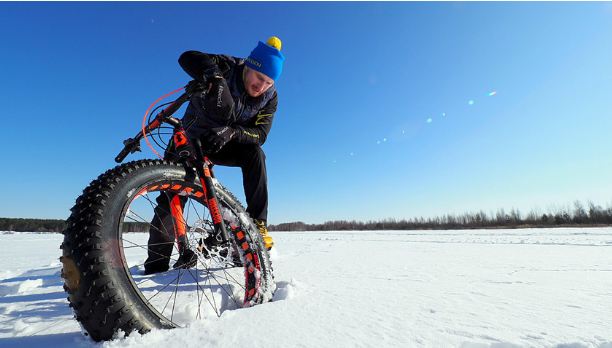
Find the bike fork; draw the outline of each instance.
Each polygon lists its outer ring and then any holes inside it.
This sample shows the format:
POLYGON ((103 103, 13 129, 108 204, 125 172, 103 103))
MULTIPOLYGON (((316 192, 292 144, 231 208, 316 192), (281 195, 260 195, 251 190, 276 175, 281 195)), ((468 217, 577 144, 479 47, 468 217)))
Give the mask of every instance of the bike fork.
POLYGON ((215 233, 215 241, 220 244, 228 242, 229 238, 226 226, 223 220, 217 195, 214 186, 211 172, 208 160, 205 157, 202 165, 198 165, 196 168, 204 192, 207 205, 212 217, 215 233))
POLYGON ((178 245, 179 253, 183 253, 185 249, 189 247, 186 232, 186 226, 187 224, 183 216, 183 201, 182 203, 179 195, 173 195, 170 201, 170 210, 172 217, 175 236, 178 245))
MULTIPOLYGON (((211 214, 214 227, 214 243, 221 245, 227 243, 229 238, 226 226, 223 220, 215 188, 214 187, 212 174, 207 161, 204 161, 197 166, 197 171, 203 191, 207 206, 211 214)), ((172 216, 175 236, 181 255, 185 249, 189 247, 186 228, 187 224, 183 216, 183 207, 184 203, 179 195, 174 195, 170 200, 170 211, 172 216)))

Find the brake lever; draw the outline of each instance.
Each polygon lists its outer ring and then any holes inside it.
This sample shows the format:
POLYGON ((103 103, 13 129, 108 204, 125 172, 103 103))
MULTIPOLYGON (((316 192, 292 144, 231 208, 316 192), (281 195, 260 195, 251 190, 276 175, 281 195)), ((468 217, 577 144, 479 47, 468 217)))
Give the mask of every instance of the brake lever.
POLYGON ((124 147, 122 151, 116 156, 115 160, 117 163, 121 163, 129 153, 141 152, 141 150, 140 141, 134 138, 129 138, 123 141, 124 147))

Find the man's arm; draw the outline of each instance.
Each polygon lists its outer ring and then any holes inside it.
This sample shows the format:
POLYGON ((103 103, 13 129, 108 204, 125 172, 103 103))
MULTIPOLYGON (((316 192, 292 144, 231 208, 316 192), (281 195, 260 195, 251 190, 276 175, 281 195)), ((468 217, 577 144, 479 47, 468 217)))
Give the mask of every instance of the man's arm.
POLYGON ((237 126, 233 127, 238 131, 234 137, 234 141, 244 144, 252 144, 263 145, 270 131, 275 112, 276 112, 278 100, 276 92, 274 93, 274 97, 269 101, 263 109, 258 112, 256 116, 252 118, 248 124, 244 126, 237 126))
POLYGON ((211 76, 218 72, 221 76, 230 68, 230 64, 235 63, 231 57, 223 55, 209 54, 191 50, 193 51, 185 51, 179 58, 178 62, 185 72, 191 76, 194 80, 202 81, 204 76, 211 76))

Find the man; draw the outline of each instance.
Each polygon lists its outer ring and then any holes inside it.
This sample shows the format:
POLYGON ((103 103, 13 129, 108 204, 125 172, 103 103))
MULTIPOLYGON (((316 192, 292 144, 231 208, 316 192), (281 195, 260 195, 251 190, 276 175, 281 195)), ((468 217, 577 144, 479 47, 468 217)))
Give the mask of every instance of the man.
MULTIPOLYGON (((278 100, 277 94, 274 84, 281 74, 284 58, 281 52, 281 41, 276 37, 270 37, 266 43, 260 42, 246 59, 242 59, 225 55, 208 54, 196 51, 187 51, 180 56, 179 64, 192 78, 207 87, 206 91, 192 97, 183 118, 183 123, 189 138, 199 139, 210 160, 216 165, 241 167, 248 212, 254 221, 263 237, 265 246, 269 251, 273 246, 273 241, 267 230, 267 215, 268 197, 265 155, 261 147, 265 142, 271 127, 278 100)), ((158 216, 152 220, 149 241, 149 256, 145 264, 145 274, 166 271, 169 267, 169 256, 172 250, 170 241, 173 236, 162 235, 160 231, 173 229, 161 228, 161 225, 172 226, 171 217, 166 214, 158 216), (159 255, 168 255, 167 259, 159 255)), ((181 255, 174 267, 192 267, 195 262, 193 252, 183 247, 179 239, 179 250, 181 255)), ((168 198, 160 195, 157 206, 168 207, 168 198)), ((155 209, 161 213, 161 209, 155 209)))

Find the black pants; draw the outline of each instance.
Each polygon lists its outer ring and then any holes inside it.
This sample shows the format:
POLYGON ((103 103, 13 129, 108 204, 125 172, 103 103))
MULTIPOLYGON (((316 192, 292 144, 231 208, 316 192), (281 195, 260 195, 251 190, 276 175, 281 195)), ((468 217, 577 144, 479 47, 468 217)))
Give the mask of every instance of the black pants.
POLYGON ((240 167, 242 171, 244 192, 246 197, 247 207, 247 211, 252 219, 267 220, 268 200, 267 174, 265 160, 265 154, 259 145, 251 144, 239 144, 234 142, 230 142, 217 153, 209 156, 212 162, 216 165, 220 165, 234 167, 240 167))
MULTIPOLYGON (((265 154, 259 145, 249 144, 241 144, 230 142, 217 153, 209 156, 210 160, 216 165, 228 166, 241 168, 243 177, 243 183, 247 204, 247 211, 252 219, 267 220, 268 196, 266 167, 265 162, 265 154)), ((166 193, 161 193, 156 200, 155 216, 151 222, 151 227, 149 231, 148 250, 148 258, 145 263, 145 268, 158 268, 167 269, 174 242, 174 222, 170 212, 170 198, 166 193)), ((181 196, 181 204, 185 204, 185 198, 181 196)))

